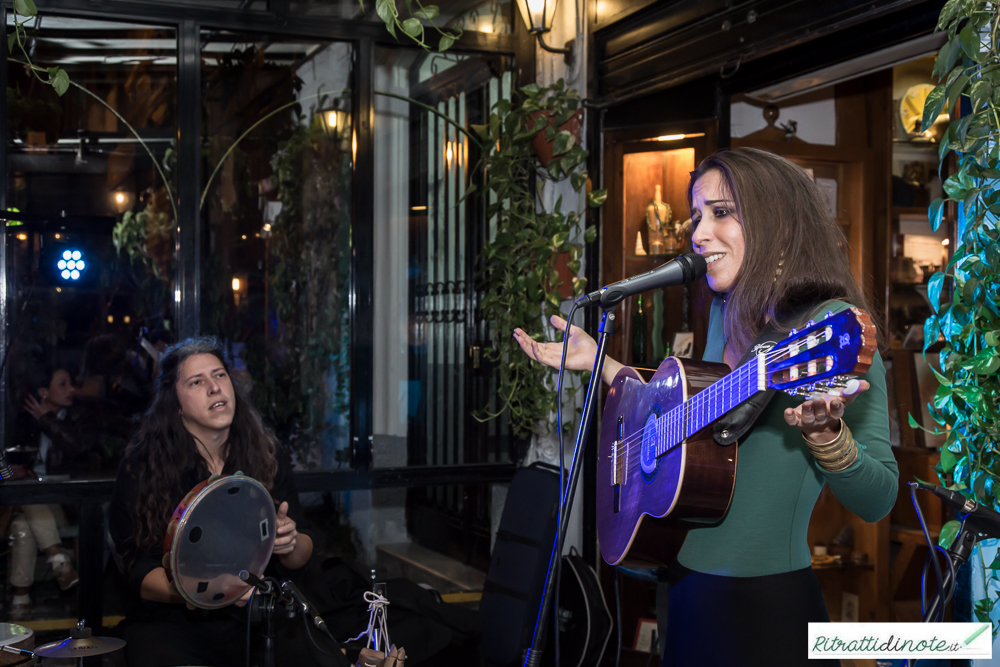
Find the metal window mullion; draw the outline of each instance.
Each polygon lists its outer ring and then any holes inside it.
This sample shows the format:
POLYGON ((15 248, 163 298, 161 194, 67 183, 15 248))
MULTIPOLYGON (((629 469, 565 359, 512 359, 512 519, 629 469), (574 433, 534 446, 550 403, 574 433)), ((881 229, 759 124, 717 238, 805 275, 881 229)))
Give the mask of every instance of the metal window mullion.
POLYGON ((200 262, 201 258, 200 171, 201 152, 200 125, 201 115, 200 26, 192 20, 185 20, 178 26, 178 169, 177 198, 180 219, 177 223, 176 252, 177 262, 177 290, 180 296, 180 303, 175 302, 175 316, 179 323, 178 330, 181 338, 196 336, 200 330, 200 262))
MULTIPOLYGON (((9 276, 7 268, 7 237, 5 220, 3 237, 0 241, 0 350, 7 350, 9 321, 8 314, 8 284, 9 276)), ((6 212, 8 205, 7 195, 8 183, 7 157, 8 127, 8 114, 3 112, 0 116, 0 211, 6 212)), ((5 370, 0 375, 0 443, 5 449, 8 445, 6 438, 6 428, 8 413, 8 396, 5 370)), ((0 92, 3 96, 2 108, 7 110, 7 51, 0 47, 0 92)), ((0 4, 5 26, 7 25, 7 6, 0 4)))
MULTIPOLYGON (((456 312, 464 310, 465 303, 464 296, 469 284, 465 280, 467 256, 466 251, 467 221, 465 204, 459 206, 458 201, 465 194, 466 182, 468 148, 465 136, 456 132, 457 169, 456 180, 456 197, 455 210, 457 221, 457 233, 456 246, 458 256, 456 266, 456 295, 455 302, 456 312), (457 289, 459 284, 463 289, 457 289)), ((464 385, 466 377, 465 368, 468 358, 466 351, 470 342, 465 337, 466 329, 464 317, 455 321, 456 334, 460 336, 461 342, 457 350, 456 379, 463 385, 457 396, 456 417, 457 463, 465 463, 465 439, 464 435, 467 389, 464 385)), ((460 126, 467 127, 466 96, 463 91, 456 97, 456 120, 460 126)))
POLYGON ((362 38, 356 43, 355 54, 353 107, 356 111, 356 132, 357 146, 353 173, 354 209, 351 236, 350 316, 351 369, 350 402, 350 430, 354 467, 365 469, 371 464, 373 425, 372 409, 373 397, 373 291, 375 178, 373 125, 374 119, 374 75, 375 42, 369 38, 362 38))

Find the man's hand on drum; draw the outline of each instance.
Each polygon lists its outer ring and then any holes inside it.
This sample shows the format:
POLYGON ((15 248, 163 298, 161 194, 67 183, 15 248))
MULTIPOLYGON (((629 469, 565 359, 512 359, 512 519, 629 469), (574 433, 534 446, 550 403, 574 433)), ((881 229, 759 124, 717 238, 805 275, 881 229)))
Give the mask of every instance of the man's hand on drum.
POLYGON ((282 502, 278 508, 277 513, 277 533, 273 549, 273 553, 277 555, 290 554, 295 550, 298 534, 295 521, 287 516, 288 508, 288 502, 282 502))
MULTIPOLYGON (((581 328, 574 325, 569 331, 566 365, 566 370, 575 370, 590 371, 593 367, 597 351, 597 342, 581 328)), ((515 328, 513 336, 524 352, 534 360, 557 369, 560 365, 563 343, 559 342, 548 343, 536 341, 522 329, 515 328)), ((602 378, 609 385, 623 365, 608 356, 605 361, 602 378)), ((561 317, 552 315, 550 322, 557 330, 565 332, 567 321, 561 317)))
POLYGON ((840 432, 840 422, 846 408, 861 394, 869 389, 870 385, 866 380, 851 382, 840 396, 827 394, 820 397, 807 400, 797 407, 785 409, 784 416, 787 423, 800 429, 809 440, 820 443, 832 441, 840 432))

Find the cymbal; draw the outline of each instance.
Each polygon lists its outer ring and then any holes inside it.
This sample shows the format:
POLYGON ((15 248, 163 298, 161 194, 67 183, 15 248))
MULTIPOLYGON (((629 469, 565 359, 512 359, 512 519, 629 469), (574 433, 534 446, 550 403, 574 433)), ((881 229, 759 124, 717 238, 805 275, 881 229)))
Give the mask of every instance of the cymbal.
POLYGON ((127 642, 121 639, 108 637, 84 637, 80 638, 71 638, 44 645, 33 650, 36 656, 46 658, 81 658, 109 653, 123 648, 127 642))

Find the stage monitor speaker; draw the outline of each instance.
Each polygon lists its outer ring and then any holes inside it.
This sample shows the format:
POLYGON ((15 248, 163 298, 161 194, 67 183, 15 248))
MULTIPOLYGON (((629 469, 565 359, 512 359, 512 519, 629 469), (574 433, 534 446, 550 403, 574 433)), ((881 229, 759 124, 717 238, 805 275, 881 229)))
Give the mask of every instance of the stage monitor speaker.
POLYGON ((511 481, 497 534, 480 606, 480 618, 482 630, 481 651, 487 667, 513 667, 521 664, 524 650, 530 646, 557 526, 557 504, 559 496, 558 469, 553 466, 536 463, 518 471, 511 481))

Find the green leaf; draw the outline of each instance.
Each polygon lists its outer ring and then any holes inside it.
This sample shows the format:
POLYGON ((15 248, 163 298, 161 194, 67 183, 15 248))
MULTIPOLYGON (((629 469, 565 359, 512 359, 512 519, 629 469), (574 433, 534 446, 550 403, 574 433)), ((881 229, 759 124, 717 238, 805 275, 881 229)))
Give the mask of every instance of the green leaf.
POLYGON ((956 201, 964 201, 968 188, 962 173, 955 173, 948 177, 943 184, 943 188, 950 198, 956 201))
MULTIPOLYGON (((949 112, 953 109, 959 98, 965 90, 966 85, 970 79, 969 75, 961 74, 949 87, 946 106, 943 111, 949 112)), ((964 123, 966 128, 973 117, 967 116, 960 120, 970 119, 964 123)), ((929 121, 932 123, 938 118, 936 116, 929 121)), ((964 137, 964 129, 961 135, 957 133, 955 135, 964 137)))
POLYGON ((935 272, 928 281, 928 298, 935 313, 939 312, 940 304, 940 295, 942 290, 945 274, 941 272, 935 272))
POLYGON ((595 225, 591 225, 586 228, 584 235, 584 241, 587 243, 592 243, 596 240, 597 236, 597 231, 595 225))
POLYGON ((439 7, 435 5, 427 5, 413 12, 413 16, 420 19, 432 20, 440 15, 439 7))
POLYGON ((1000 369, 1000 357, 989 353, 989 351, 985 351, 987 354, 980 353, 974 357, 974 362, 969 369, 978 375, 991 375, 1000 369))
POLYGON ((58 69, 54 77, 51 77, 50 82, 56 93, 60 96, 64 95, 67 91, 70 85, 69 75, 62 69, 58 69))
POLYGON ((553 149, 553 155, 557 156, 565 153, 571 149, 576 143, 575 137, 568 131, 559 131, 555 138, 553 149))
POLYGON ((483 140, 488 140, 490 137, 489 129, 487 125, 470 124, 470 129, 483 140))
POLYGON ((959 0, 948 0, 942 8, 935 31, 939 31, 945 29, 950 21, 955 17, 962 8, 959 0))
POLYGON ((952 520, 945 523, 942 527, 939 536, 939 545, 945 549, 949 548, 960 530, 961 522, 956 520, 952 520))
POLYGON ((961 48, 957 40, 948 40, 940 49, 931 75, 939 81, 950 71, 961 48))
POLYGON ((968 25, 959 32, 959 41, 964 52, 973 62, 979 62, 980 58, 979 53, 981 45, 981 40, 979 34, 972 25, 968 25))
POLYGON ((588 196, 588 205, 592 208, 600 207, 606 200, 608 193, 606 189, 592 191, 588 196))
POLYGON ((925 101, 922 120, 921 128, 929 128, 940 114, 944 106, 946 98, 946 89, 944 83, 935 87, 928 95, 925 101))
POLYGON ((937 231, 941 223, 943 215, 943 211, 944 199, 936 197, 929 207, 928 214, 929 221, 932 231, 937 231))
POLYGON ((923 350, 926 351, 929 347, 937 342, 939 335, 939 322, 937 317, 931 316, 926 319, 924 327, 924 343, 923 350))
POLYGON ((423 27, 419 20, 415 18, 408 18, 401 23, 400 26, 404 32, 412 38, 416 38, 423 33, 423 27))
POLYGON ((973 110, 977 110, 984 106, 989 100, 992 95, 993 90, 990 82, 984 79, 979 79, 972 84, 969 95, 973 110))
POLYGON ((572 172, 570 176, 572 188, 577 191, 586 183, 587 177, 587 172, 572 172))
POLYGON ((26 17, 33 17, 37 15, 37 8, 33 0, 14 0, 14 10, 16 14, 26 17))
POLYGON ((376 12, 379 18, 388 25, 394 23, 394 19, 397 14, 396 8, 394 0, 376 0, 376 12))
POLYGON ((441 36, 438 47, 439 52, 443 52, 448 50, 455 42, 456 38, 450 34, 445 34, 441 36))
POLYGON ((945 447, 941 448, 940 464, 941 468, 945 473, 949 473, 954 468, 957 463, 957 459, 954 453, 949 449, 945 447))

